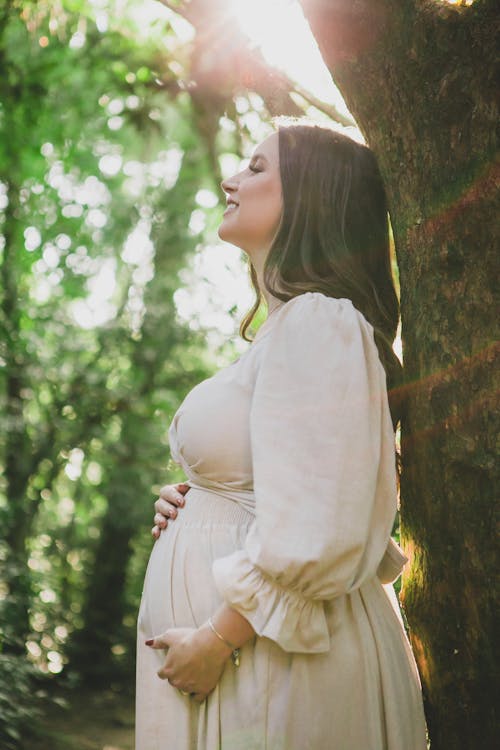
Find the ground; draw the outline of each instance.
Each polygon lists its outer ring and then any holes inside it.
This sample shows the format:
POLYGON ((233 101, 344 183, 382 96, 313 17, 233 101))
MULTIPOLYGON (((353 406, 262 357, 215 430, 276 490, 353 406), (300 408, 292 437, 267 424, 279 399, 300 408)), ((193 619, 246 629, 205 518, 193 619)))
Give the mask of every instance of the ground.
POLYGON ((40 737, 29 741, 23 750, 134 750, 134 711, 133 696, 107 690, 97 692, 78 692, 61 698, 65 708, 52 703, 41 723, 40 737))

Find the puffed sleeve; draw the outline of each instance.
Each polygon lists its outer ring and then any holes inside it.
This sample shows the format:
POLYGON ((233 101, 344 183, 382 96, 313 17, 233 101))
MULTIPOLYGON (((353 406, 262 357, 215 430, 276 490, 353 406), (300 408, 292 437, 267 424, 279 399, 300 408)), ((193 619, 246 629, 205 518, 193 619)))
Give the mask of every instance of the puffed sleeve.
POLYGON ((388 404, 384 372, 373 337, 373 329, 348 300, 328 298, 319 293, 307 293, 293 299, 280 308, 265 341, 251 405, 250 424, 256 515, 242 549, 213 563, 214 582, 226 603, 248 619, 258 635, 272 639, 288 652, 317 653, 329 650, 330 642, 324 607, 325 601, 346 594, 376 575, 388 544, 396 510, 394 439, 388 404))

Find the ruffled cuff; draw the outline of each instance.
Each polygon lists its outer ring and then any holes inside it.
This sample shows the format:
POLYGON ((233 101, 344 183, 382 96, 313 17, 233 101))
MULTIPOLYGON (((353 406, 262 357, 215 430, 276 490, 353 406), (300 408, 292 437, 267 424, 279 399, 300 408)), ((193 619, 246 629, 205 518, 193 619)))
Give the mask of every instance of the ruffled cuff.
POLYGON ((377 570, 377 575, 379 579, 383 584, 394 583, 396 579, 400 576, 405 565, 408 561, 408 557, 403 552, 399 546, 391 538, 377 570))
POLYGON ((241 550, 226 557, 215 560, 213 564, 213 573, 217 589, 225 602, 248 620, 258 635, 273 640, 285 651, 300 653, 318 653, 327 652, 330 648, 330 640, 323 601, 306 598, 296 592, 282 587, 266 576, 250 562, 245 552, 241 550))

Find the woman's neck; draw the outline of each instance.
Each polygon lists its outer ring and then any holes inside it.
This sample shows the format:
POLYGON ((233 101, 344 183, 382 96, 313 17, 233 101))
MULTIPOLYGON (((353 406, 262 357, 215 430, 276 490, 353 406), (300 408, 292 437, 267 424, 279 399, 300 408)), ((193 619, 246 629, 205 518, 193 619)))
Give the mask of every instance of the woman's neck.
POLYGON ((266 302, 269 314, 275 309, 284 302, 278 298, 274 296, 269 292, 265 286, 263 278, 263 268, 256 268, 257 280, 262 294, 266 302))

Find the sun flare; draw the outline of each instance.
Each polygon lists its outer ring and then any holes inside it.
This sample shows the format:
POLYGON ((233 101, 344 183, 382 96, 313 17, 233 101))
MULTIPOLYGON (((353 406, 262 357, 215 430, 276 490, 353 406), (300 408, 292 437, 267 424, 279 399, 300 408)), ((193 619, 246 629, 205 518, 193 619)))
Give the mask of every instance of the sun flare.
POLYGON ((323 101, 334 105, 347 116, 349 113, 342 97, 332 80, 329 72, 322 58, 316 42, 297 0, 226 0, 229 14, 233 17, 245 34, 259 47, 267 61, 272 65, 284 71, 290 78, 323 101))

